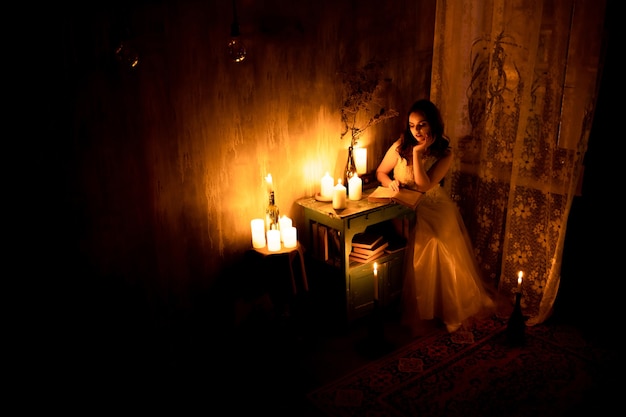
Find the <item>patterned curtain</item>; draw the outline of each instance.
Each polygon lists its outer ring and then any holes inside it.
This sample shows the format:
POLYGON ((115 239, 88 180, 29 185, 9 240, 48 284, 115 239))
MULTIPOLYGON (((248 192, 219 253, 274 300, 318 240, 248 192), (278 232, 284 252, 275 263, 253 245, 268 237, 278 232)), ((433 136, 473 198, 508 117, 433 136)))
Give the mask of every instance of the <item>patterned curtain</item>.
POLYGON ((457 201, 473 239, 477 256, 485 279, 494 284, 503 300, 509 300, 500 312, 504 315, 510 313, 518 286, 518 272, 523 272, 521 305, 528 325, 538 324, 550 317, 559 287, 562 258, 568 215, 582 174, 583 160, 591 127, 601 71, 605 1, 561 0, 437 0, 431 98, 442 110, 447 132, 456 151, 456 159, 445 185, 451 196, 457 201))

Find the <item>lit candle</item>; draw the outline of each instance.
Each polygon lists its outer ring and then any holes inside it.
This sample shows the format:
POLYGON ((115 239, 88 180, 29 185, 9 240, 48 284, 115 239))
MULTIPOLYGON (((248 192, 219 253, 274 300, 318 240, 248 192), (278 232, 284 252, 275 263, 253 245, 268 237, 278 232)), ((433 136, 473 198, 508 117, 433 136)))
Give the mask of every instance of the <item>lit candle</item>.
POLYGON ((285 242, 284 235, 284 231, 291 227, 292 227, 292 220, 286 216, 284 215, 279 218, 279 227, 281 234, 281 241, 285 242))
POLYGON ((358 175, 359 174, 365 174, 367 171, 367 148, 355 148, 354 151, 355 159, 355 163, 358 175))
POLYGON ((521 287, 522 283, 523 273, 524 272, 520 271, 518 273, 518 280, 517 291, 518 293, 521 292, 521 287))
POLYGON ((267 246, 269 251, 272 252, 280 251, 281 247, 280 236, 280 231, 275 229, 272 229, 267 231, 267 246))
POLYGON ((273 181, 272 176, 273 175, 269 174, 265 177, 267 184, 268 192, 272 192, 273 190, 273 181))
POLYGON ((332 198, 333 192, 333 180, 330 176, 328 172, 327 171, 323 178, 322 176, 321 183, 321 189, 320 194, 322 198, 328 199, 332 198))
POLYGON ((348 184, 348 192, 350 200, 360 200, 362 197, 362 181, 357 174, 353 176, 353 177, 349 179, 348 184))
POLYGON ((342 185, 342 180, 338 178, 336 185, 333 190, 332 207, 335 209, 344 209, 346 206, 346 202, 347 192, 346 187, 342 185))
POLYGON ((293 248, 297 246, 297 232, 296 227, 291 226, 285 229, 286 230, 281 229, 281 233, 283 234, 284 244, 285 248, 293 248))
POLYGON ((252 220, 251 221, 252 243, 254 248, 261 248, 265 247, 266 243, 265 234, 265 220, 257 218, 252 220))
POLYGON ((378 277, 377 262, 374 262, 373 268, 374 280, 374 299, 377 300, 378 300, 378 277))

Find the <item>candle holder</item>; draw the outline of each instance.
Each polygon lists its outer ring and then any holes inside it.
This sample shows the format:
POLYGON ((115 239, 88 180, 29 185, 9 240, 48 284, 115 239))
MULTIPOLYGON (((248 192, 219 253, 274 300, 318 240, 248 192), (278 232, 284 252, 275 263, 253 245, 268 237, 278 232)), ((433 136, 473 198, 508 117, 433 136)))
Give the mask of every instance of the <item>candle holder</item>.
POLYGON ((525 344, 525 319, 522 314, 521 307, 521 292, 516 292, 516 299, 513 311, 509 319, 507 326, 506 333, 507 341, 510 345, 515 346, 521 346, 525 344))

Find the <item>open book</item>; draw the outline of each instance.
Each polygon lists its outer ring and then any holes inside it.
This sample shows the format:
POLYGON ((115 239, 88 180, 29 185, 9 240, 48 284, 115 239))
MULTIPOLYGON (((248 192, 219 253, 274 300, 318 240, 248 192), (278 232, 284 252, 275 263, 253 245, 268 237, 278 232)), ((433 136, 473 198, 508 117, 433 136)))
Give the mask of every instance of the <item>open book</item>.
POLYGON ((379 186, 367 197, 369 202, 394 202, 405 206, 414 209, 417 207, 423 193, 405 188, 401 188, 397 191, 394 191, 387 187, 379 186))

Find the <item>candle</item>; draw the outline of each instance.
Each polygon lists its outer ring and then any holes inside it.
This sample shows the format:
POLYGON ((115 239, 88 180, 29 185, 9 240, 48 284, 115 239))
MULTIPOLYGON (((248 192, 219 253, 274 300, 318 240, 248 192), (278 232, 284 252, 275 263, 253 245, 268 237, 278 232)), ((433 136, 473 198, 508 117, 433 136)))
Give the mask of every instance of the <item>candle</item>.
POLYGON ((284 231, 291 227, 292 227, 292 220, 286 216, 284 215, 279 218, 279 227, 281 234, 281 241, 283 242, 285 241, 284 236, 284 231))
POLYGON ((273 190, 273 181, 272 176, 273 175, 269 174, 265 177, 267 184, 267 190, 268 192, 272 192, 273 190))
POLYGON ((280 236, 280 231, 275 229, 272 229, 267 231, 267 246, 269 251, 272 252, 280 251, 281 247, 280 236))
POLYGON ((328 172, 327 171, 323 178, 322 176, 321 183, 321 189, 320 194, 322 198, 328 199, 332 198, 333 192, 333 180, 330 176, 328 172))
POLYGON ((356 168, 357 170, 357 174, 365 174, 367 171, 367 148, 356 148, 354 149, 355 161, 356 168))
POLYGON ((373 268, 374 280, 374 299, 377 300, 378 300, 378 273, 377 266, 378 268, 377 262, 374 262, 373 268))
POLYGON ((346 202, 347 192, 346 188, 342 184, 342 180, 338 178, 336 185, 333 190, 332 207, 335 209, 344 209, 346 206, 346 202))
POLYGON ((265 220, 258 218, 256 219, 252 219, 251 221, 252 243, 254 248, 261 248, 265 247, 266 243, 265 234, 265 220))
POLYGON ((362 197, 362 181, 357 174, 353 176, 353 177, 349 179, 348 184, 348 192, 349 196, 348 196, 350 200, 360 200, 362 197))
POLYGON ((281 233, 283 233, 284 243, 285 248, 293 248, 297 246, 297 232, 296 227, 291 226, 285 229, 281 229, 281 233))
POLYGON ((520 271, 518 273, 518 280, 517 291, 518 293, 521 292, 521 287, 522 283, 523 273, 524 272, 520 271))

